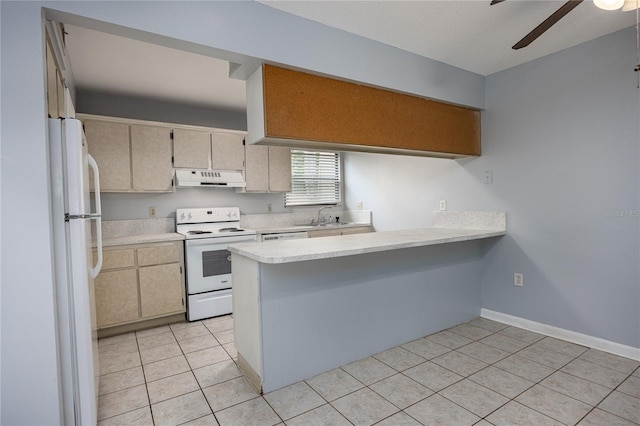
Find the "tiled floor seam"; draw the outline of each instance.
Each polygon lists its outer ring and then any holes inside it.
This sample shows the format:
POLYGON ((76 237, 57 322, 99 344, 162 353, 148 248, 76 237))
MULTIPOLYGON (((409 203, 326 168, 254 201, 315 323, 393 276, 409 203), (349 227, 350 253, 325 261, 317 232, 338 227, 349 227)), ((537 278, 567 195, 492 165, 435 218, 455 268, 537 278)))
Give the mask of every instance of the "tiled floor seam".
MULTIPOLYGON (((598 396, 597 403, 593 404, 592 402, 587 403, 565 393, 565 392, 553 389, 548 385, 544 385, 541 383, 554 374, 560 371, 568 365, 585 354, 589 350, 588 348, 576 355, 574 350, 573 353, 560 352, 562 351, 557 350, 559 344, 554 348, 548 347, 544 344, 538 345, 545 350, 551 351, 551 353, 555 353, 563 355, 569 359, 563 364, 559 366, 551 366, 544 364, 541 365, 549 369, 554 370, 542 378, 533 380, 516 374, 515 375, 523 379, 527 380, 534 383, 516 395, 509 393, 510 396, 504 395, 488 386, 477 382, 469 378, 472 376, 491 367, 493 367, 510 374, 514 374, 508 370, 495 365, 502 360, 512 356, 518 356, 518 353, 540 342, 544 337, 540 338, 537 340, 530 342, 523 340, 504 334, 499 333, 509 327, 504 327, 496 331, 485 328, 479 325, 469 324, 471 326, 483 329, 491 334, 489 334, 479 338, 472 338, 448 329, 446 331, 470 340, 469 342, 454 349, 448 346, 444 346, 449 350, 444 354, 458 351, 457 353, 469 356, 459 351, 461 349, 469 345, 476 343, 484 344, 494 349, 508 353, 508 355, 493 362, 488 362, 478 357, 472 356, 470 357, 486 364, 486 366, 477 371, 470 374, 461 374, 457 373, 451 369, 440 365, 436 363, 434 363, 447 371, 461 376, 461 378, 453 383, 448 384, 445 388, 441 389, 437 392, 434 391, 427 386, 404 374, 403 374, 408 368, 403 369, 395 368, 389 363, 376 358, 373 354, 372 357, 393 371, 393 375, 379 379, 372 383, 365 384, 352 374, 338 366, 342 372, 358 382, 364 387, 350 392, 337 398, 334 398, 334 402, 339 399, 350 395, 363 389, 367 389, 377 395, 397 409, 398 411, 382 419, 376 420, 376 423, 381 422, 400 413, 403 413, 420 423, 420 421, 406 412, 407 409, 422 402, 431 396, 436 394, 467 412, 471 413, 478 418, 488 422, 487 418, 508 404, 513 401, 523 405, 529 409, 542 415, 550 417, 557 421, 561 421, 542 411, 537 410, 521 402, 514 401, 519 397, 535 386, 539 385, 544 388, 560 394, 570 399, 590 406, 590 408, 576 423, 580 422, 586 418, 597 409, 601 410, 601 411, 620 419, 629 420, 619 415, 607 410, 598 406, 615 392, 618 392, 630 397, 638 399, 635 395, 627 393, 621 390, 618 390, 626 381, 640 370, 640 366, 636 367, 629 373, 623 373, 626 377, 617 384, 614 389, 608 388, 610 389, 608 393, 602 397, 598 396), (478 415, 469 409, 443 395, 442 392, 466 379, 467 379, 480 387, 501 395, 507 399, 507 401, 494 409, 489 413, 483 416, 478 415), (398 374, 425 387, 434 393, 424 397, 408 406, 403 409, 373 389, 372 386, 398 374), (527 344, 527 345, 514 352, 502 349, 499 347, 481 341, 481 340, 498 334, 511 338, 527 344)), ((148 384, 154 381, 148 382, 144 366, 149 364, 142 364, 140 345, 137 334, 133 337, 136 339, 136 346, 138 349, 138 355, 140 358, 140 367, 142 370, 142 376, 144 380, 145 388, 147 396, 148 404, 144 407, 137 408, 117 415, 123 415, 142 408, 148 407, 152 417, 152 421, 155 422, 153 415, 153 405, 150 401, 148 384)), ((199 323, 207 329, 208 334, 212 335, 218 344, 233 363, 233 364, 237 366, 237 361, 233 357, 232 353, 229 352, 229 348, 225 347, 210 328, 201 322, 199 323)), ((305 382, 324 403, 320 406, 329 405, 340 414, 340 416, 350 423, 353 423, 333 405, 333 403, 325 398, 305 380, 305 382)), ((262 398, 263 402, 273 411, 281 422, 286 423, 281 414, 277 412, 274 408, 264 396, 264 395, 258 395, 250 400, 262 398)), ((605 359, 598 363, 591 361, 594 360, 601 360, 598 358, 591 357, 591 360, 580 359, 584 362, 598 367, 609 368, 608 360, 605 359)), ((171 330, 173 338, 178 345, 182 356, 186 358, 187 354, 178 341, 178 338, 173 328, 169 327, 168 329, 171 330)), ((196 378, 198 389, 204 395, 204 390, 216 385, 227 382, 234 379, 224 380, 213 385, 203 388, 201 384, 196 378)), ((315 407, 304 412, 298 413, 286 421, 290 421, 295 418, 306 414, 320 407, 315 407)), ((218 417, 213 409, 211 404, 207 398, 205 398, 208 407, 215 420, 218 421, 218 417)), ((582 379, 595 384, 600 384, 595 381, 580 377, 570 373, 562 371, 564 373, 570 375, 578 379, 582 379)), ((218 410, 218 413, 229 408, 233 407, 248 401, 244 401, 218 410)), ((541 364, 536 359, 534 359, 524 357, 528 362, 541 364)), ((409 368, 412 368, 432 361, 427 358, 426 360, 409 368)), ((195 377, 194 370, 188 362, 187 359, 187 364, 189 368, 189 372, 195 377)), ((413 354, 425 358, 424 356, 405 348, 402 348, 413 354)), ((117 341, 103 346, 107 347, 119 343, 117 341)), ((220 330, 216 333, 221 333, 230 330, 220 330)), ((119 391, 131 388, 131 385, 127 387, 119 390, 119 391)), ((567 351, 571 352, 571 347, 566 347, 567 351)), ((106 420, 116 416, 111 416, 101 420, 106 420)), ((611 370, 621 372, 619 369, 614 368, 611 370)), ((235 343, 232 339, 227 345, 235 343)), ((178 374, 184 374, 182 373, 177 373, 167 377, 171 377, 178 374)), ((214 365, 223 361, 219 361, 210 365, 214 365)), ((203 418, 208 416, 209 414, 198 418, 203 418)), ((113 391, 105 394, 106 395, 113 393, 113 391)), ((181 330, 187 327, 181 327, 180 330, 181 330)), ((226 341, 226 336, 222 336, 226 341)), ((452 363, 450 366, 456 367, 452 363)), ((176 398, 180 396, 175 396, 172 398, 176 398)), ((488 359, 492 359, 490 355, 488 359)), ((560 360, 565 361, 561 357, 560 360)), ((536 354, 529 354, 529 356, 536 354)), ((428 337, 427 335, 422 338, 428 337)), ((437 358, 436 356, 431 359, 437 358)), ((439 342, 431 341, 435 343, 439 342)), ((198 419, 193 419, 193 421, 198 419)), ((401 347, 402 345, 397 346, 401 347)))

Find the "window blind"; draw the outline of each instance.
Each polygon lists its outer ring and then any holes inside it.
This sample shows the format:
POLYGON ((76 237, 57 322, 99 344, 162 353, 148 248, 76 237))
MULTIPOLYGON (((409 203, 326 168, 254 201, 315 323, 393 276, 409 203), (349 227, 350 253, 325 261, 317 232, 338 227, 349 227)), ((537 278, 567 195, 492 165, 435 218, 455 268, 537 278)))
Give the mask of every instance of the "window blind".
POLYGON ((341 203, 341 159, 339 153, 333 152, 298 150, 291 149, 292 178, 292 192, 285 194, 285 206, 331 205, 341 203))

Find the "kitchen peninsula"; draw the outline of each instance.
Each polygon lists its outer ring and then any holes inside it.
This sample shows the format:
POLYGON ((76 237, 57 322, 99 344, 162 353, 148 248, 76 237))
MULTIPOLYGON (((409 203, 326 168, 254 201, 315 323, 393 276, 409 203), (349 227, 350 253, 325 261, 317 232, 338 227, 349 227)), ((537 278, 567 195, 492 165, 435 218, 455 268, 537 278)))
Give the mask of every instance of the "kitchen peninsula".
POLYGON ((229 245, 232 256, 234 327, 239 366, 253 385, 262 392, 269 392, 348 363, 477 317, 481 309, 480 292, 482 260, 497 238, 506 235, 506 212, 441 212, 434 212, 432 228, 391 231, 310 239, 229 245))

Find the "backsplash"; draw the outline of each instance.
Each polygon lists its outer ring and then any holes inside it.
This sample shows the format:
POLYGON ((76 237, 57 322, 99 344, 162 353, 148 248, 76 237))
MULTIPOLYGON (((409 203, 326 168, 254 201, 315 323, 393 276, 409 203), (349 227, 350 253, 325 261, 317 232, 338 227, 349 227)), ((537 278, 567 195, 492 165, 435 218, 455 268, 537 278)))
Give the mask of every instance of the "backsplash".
MULTIPOLYGON (((171 233, 175 232, 175 218, 151 218, 149 219, 115 220, 102 221, 102 230, 103 238, 113 238, 124 237, 133 235, 156 234, 171 233)), ((92 235, 95 240, 95 226, 92 226, 92 235)))
MULTIPOLYGON (((310 225, 312 220, 317 220, 317 210, 311 211, 285 213, 255 214, 249 214, 241 215, 240 222, 241 226, 245 228, 252 229, 286 227, 301 225, 310 225)), ((330 215, 333 221, 339 216, 340 222, 372 224, 372 214, 371 210, 343 210, 327 209, 322 212, 322 217, 326 217, 330 215)))

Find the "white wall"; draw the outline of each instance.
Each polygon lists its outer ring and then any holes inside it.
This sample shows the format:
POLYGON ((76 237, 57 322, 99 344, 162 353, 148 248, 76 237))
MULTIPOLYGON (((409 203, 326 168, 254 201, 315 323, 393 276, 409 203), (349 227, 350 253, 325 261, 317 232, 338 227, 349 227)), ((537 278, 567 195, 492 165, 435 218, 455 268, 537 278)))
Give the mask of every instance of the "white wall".
POLYGON ((636 88, 634 30, 631 28, 490 76, 487 80, 487 109, 483 113, 483 154, 480 158, 456 161, 352 153, 346 156, 345 174, 348 180, 347 205, 353 209, 358 200, 373 211, 374 225, 378 230, 425 226, 431 223, 431 211, 437 209, 439 199, 446 199, 450 210, 507 210, 509 234, 493 247, 485 258, 482 299, 485 308, 635 347, 640 347, 639 199, 640 91, 636 88), (524 288, 513 287, 513 272, 524 272, 524 288), (493 184, 482 184, 484 170, 493 171, 493 184), (608 211, 631 211, 630 215, 619 217, 608 216, 608 211))
POLYGON ((1 178, 2 185, 1 226, 2 235, 1 366, 2 411, 0 419, 1 424, 55 424, 60 416, 55 340, 55 321, 50 219, 48 199, 49 189, 46 124, 43 13, 60 21, 216 56, 239 63, 250 62, 254 58, 315 71, 457 103, 479 107, 484 106, 484 77, 283 13, 255 2, 90 2, 82 1, 48 2, 1 1, 2 159, 1 178))

